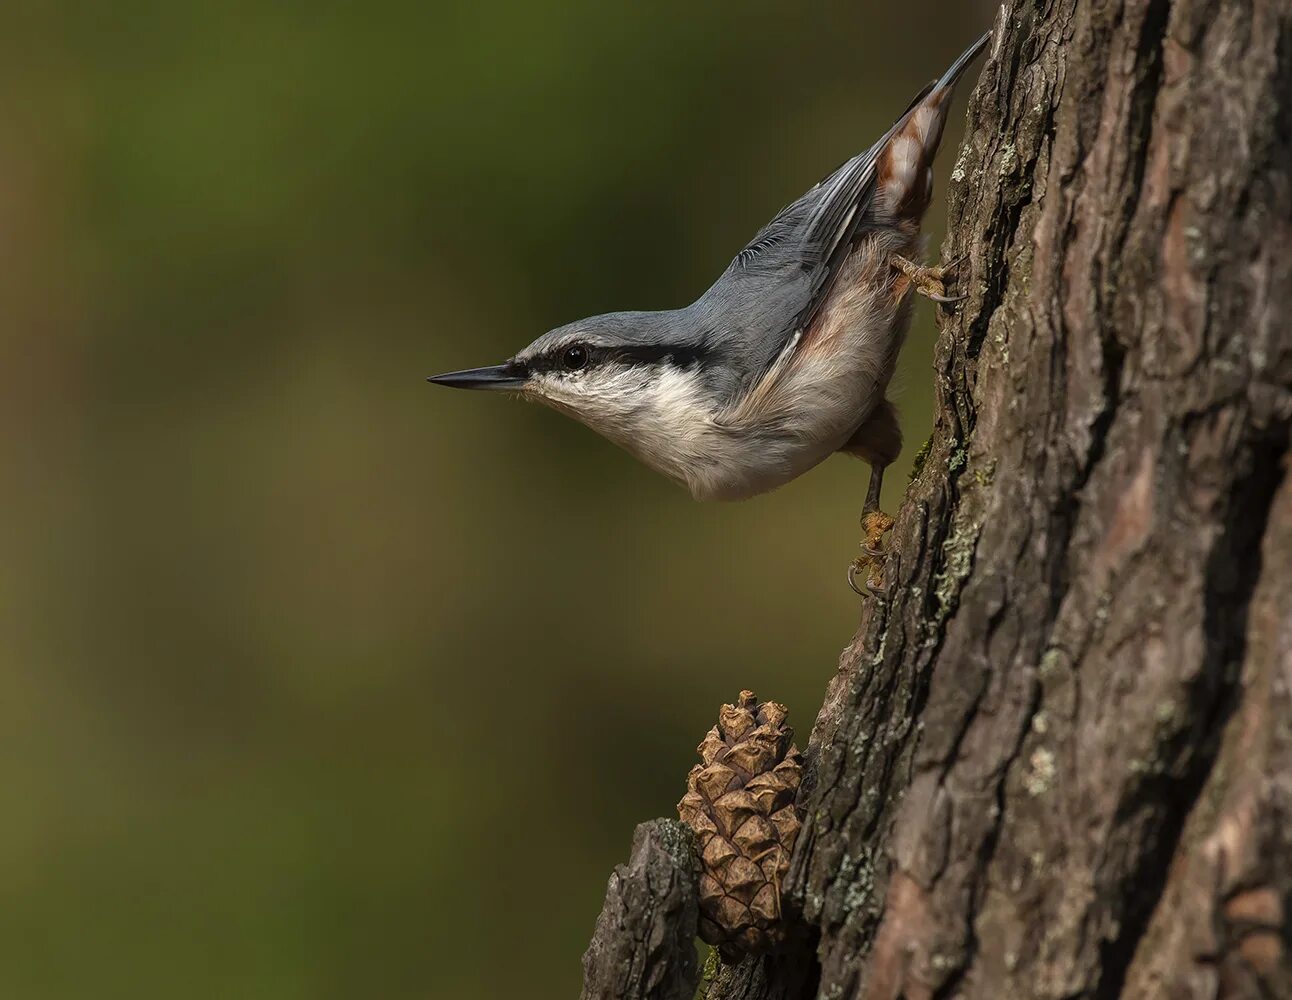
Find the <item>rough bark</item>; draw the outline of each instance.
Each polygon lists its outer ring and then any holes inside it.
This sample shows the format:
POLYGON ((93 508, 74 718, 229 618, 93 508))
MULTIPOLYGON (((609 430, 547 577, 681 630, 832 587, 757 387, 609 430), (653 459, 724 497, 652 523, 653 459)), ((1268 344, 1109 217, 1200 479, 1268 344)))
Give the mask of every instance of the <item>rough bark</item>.
POLYGON ((789 878, 787 907, 815 939, 797 951, 721 969, 707 986, 708 999, 1292 996, 1292 478, 1286 475, 1292 448, 1292 2, 1269 0, 1028 0, 1006 10, 969 111, 969 137, 954 168, 946 260, 960 259, 961 303, 947 315, 935 362, 940 411, 927 460, 898 513, 887 571, 892 601, 869 607, 822 706, 808 754, 804 825, 789 878))
POLYGON ((590 945, 583 958, 584 976, 583 1000, 692 1000, 699 978, 695 940, 698 920, 698 893, 691 832, 676 820, 657 820, 637 826, 629 862, 616 868, 610 879, 606 899, 590 945))

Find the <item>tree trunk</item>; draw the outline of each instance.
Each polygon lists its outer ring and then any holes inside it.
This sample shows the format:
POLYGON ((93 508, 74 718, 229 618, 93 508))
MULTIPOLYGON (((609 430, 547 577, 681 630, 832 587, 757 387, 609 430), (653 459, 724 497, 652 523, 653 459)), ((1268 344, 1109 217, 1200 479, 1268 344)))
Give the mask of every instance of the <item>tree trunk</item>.
POLYGON ((704 990, 709 999, 1292 996, 1292 478, 1286 476, 1292 433, 1292 2, 1284 0, 1030 0, 1006 10, 970 108, 969 137, 954 169, 946 260, 961 258, 957 289, 969 296, 948 313, 935 364, 941 412, 926 461, 899 511, 887 571, 891 603, 870 605, 815 723, 802 802, 805 818, 785 902, 813 939, 799 950, 720 969, 704 990))
POLYGON ((675 820, 656 820, 637 826, 629 863, 618 867, 611 876, 605 903, 591 943, 584 956, 584 986, 580 1000, 688 1000, 694 993, 698 976, 694 936, 698 920, 698 894, 693 838, 687 827, 675 820))

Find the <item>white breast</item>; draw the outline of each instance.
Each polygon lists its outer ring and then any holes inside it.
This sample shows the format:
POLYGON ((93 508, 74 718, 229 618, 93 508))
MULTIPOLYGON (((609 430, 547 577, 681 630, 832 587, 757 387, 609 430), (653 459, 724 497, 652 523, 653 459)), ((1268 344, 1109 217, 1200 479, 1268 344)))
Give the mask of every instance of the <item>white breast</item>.
POLYGON ((848 260, 814 324, 800 342, 788 348, 762 381, 733 406, 705 422, 701 448, 692 449, 696 461, 687 465, 684 479, 697 499, 742 499, 772 490, 798 477, 842 448, 877 404, 884 398, 909 321, 909 302, 894 300, 889 260, 899 238, 895 233, 866 240, 848 260))

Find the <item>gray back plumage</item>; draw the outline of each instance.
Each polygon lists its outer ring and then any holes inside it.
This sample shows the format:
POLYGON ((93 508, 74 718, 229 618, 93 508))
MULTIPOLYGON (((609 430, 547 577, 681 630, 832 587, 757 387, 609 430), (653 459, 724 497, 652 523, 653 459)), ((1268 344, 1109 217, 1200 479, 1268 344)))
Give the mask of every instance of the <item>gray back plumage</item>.
POLYGON ((522 362, 540 358, 577 339, 609 351, 659 353, 674 347, 679 357, 703 357, 705 378, 718 400, 736 399, 765 373, 799 331, 807 327, 828 292, 831 281, 865 215, 874 190, 876 158, 888 140, 888 134, 866 152, 850 160, 778 214, 741 250, 714 284, 697 301, 682 309, 657 312, 620 312, 585 319, 545 334, 517 356, 522 362))
POLYGON ((876 159, 890 138, 887 134, 869 150, 848 161, 773 218, 733 260, 724 273, 688 310, 693 324, 702 329, 722 330, 724 334, 715 348, 738 376, 730 379, 730 393, 737 396, 757 382, 801 331, 809 326, 829 292, 834 279, 857 234, 866 223, 875 188, 876 159))
POLYGON ((738 253, 718 280, 689 307, 663 312, 616 313, 587 319, 546 334, 517 357, 528 362, 579 338, 608 351, 644 357, 671 357, 676 362, 702 358, 701 372, 716 401, 731 402, 753 386, 814 320, 858 237, 869 226, 890 224, 892 220, 877 218, 874 210, 878 162, 885 149, 925 99, 949 91, 991 36, 984 36, 961 55, 942 77, 924 89, 887 133, 865 152, 853 157, 778 214, 738 253))
POLYGON ((991 39, 987 33, 964 51, 938 80, 933 81, 918 94, 890 129, 869 149, 846 162, 771 220, 737 256, 716 283, 691 308, 700 327, 720 327, 725 320, 730 341, 725 348, 739 357, 736 393, 755 383, 816 317, 858 236, 869 227, 892 222, 875 216, 875 198, 878 164, 886 148, 924 101, 949 94, 966 68, 991 39))
POLYGON ((585 319, 545 334, 517 356, 522 361, 540 358, 577 339, 610 351, 661 351, 675 347, 679 356, 704 358, 703 376, 716 400, 727 402, 737 398, 755 384, 812 318, 824 300, 836 272, 873 196, 876 158, 887 141, 887 135, 871 149, 849 161, 775 216, 734 259, 714 284, 700 298, 686 308, 657 312, 620 312, 585 319))

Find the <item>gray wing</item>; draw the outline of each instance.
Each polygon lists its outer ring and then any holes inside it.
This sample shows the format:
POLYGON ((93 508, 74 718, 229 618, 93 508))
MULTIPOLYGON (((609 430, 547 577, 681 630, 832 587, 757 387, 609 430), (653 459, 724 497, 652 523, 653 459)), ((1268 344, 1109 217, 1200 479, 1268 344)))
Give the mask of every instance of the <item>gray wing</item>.
POLYGON ((689 310, 697 329, 717 356, 726 356, 727 364, 710 367, 730 376, 718 390, 735 397, 758 381, 776 360, 799 340, 796 335, 808 327, 824 302, 842 265, 875 188, 875 162, 883 142, 843 165, 772 219, 736 257, 715 284, 689 310))
POLYGON ((801 217, 797 243, 797 264, 811 275, 810 294, 793 321, 791 334, 805 330, 812 322, 832 287, 841 265, 847 257, 866 210, 874 195, 877 157, 887 143, 887 139, 849 161, 809 192, 797 214, 801 217))
POLYGON ((810 325, 828 295, 839 272, 867 218, 876 187, 877 164, 881 154, 911 113, 937 85, 935 80, 918 95, 884 136, 865 152, 849 160, 796 201, 781 211, 735 258, 724 277, 738 282, 741 274, 765 278, 788 275, 795 270, 808 276, 799 305, 792 315, 784 318, 783 337, 787 340, 810 325))
POLYGON ((699 340, 708 342, 709 349, 728 356, 729 364, 713 369, 728 376, 717 389, 735 394, 758 380, 811 323, 825 301, 857 237, 871 218, 870 208, 873 201, 878 159, 895 133, 903 126, 911 112, 933 87, 924 90, 885 135, 868 150, 845 163, 774 217, 734 259, 718 281, 686 311, 699 340))

